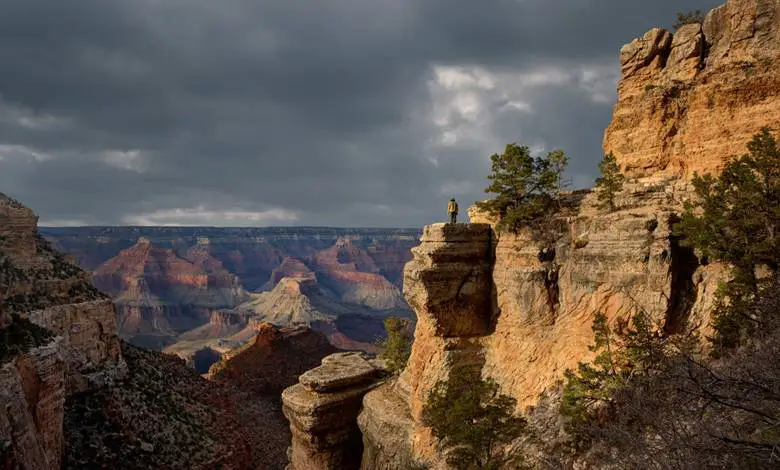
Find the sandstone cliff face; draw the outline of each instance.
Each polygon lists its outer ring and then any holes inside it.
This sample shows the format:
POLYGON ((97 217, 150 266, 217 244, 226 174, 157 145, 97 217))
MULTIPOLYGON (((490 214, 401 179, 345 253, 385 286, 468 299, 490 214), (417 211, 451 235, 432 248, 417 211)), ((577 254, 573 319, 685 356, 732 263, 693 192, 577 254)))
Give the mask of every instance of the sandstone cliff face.
POLYGON ((485 359, 479 338, 490 333, 494 325, 493 290, 491 275, 495 246, 491 227, 487 224, 435 224, 425 227, 420 245, 413 249, 414 258, 405 267, 404 293, 418 317, 414 342, 408 365, 399 379, 369 393, 364 400, 364 408, 359 419, 365 442, 364 468, 390 469, 401 468, 416 460, 431 462, 436 458, 435 442, 429 432, 420 425, 423 407, 430 392, 438 381, 446 380, 451 370, 458 368, 482 368, 485 359), (387 434, 387 430, 394 430, 392 438, 387 434))
POLYGON ((604 136, 604 152, 612 152, 629 175, 637 177, 654 177, 671 176, 689 178, 693 173, 717 172, 729 157, 746 153, 745 145, 761 126, 769 126, 777 130, 780 120, 780 0, 732 0, 708 13, 703 25, 686 25, 673 34, 661 29, 654 29, 623 47, 620 53, 622 78, 618 86, 618 100, 611 123, 604 136))
POLYGON ((66 372, 66 365, 62 358, 63 346, 58 338, 46 345, 34 348, 6 363, 0 364, 0 424, 0 439, 7 448, 3 450, 4 457, 12 469, 15 464, 24 469, 59 469, 64 442, 62 425, 66 392, 65 386, 66 372))

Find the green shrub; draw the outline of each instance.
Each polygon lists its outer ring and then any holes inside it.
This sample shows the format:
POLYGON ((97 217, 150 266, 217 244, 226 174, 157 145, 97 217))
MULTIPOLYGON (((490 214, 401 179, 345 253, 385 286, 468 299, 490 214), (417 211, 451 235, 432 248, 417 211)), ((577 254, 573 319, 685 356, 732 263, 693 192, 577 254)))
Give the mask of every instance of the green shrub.
POLYGON ((654 326, 645 313, 641 312, 633 315, 631 327, 615 330, 609 325, 606 315, 600 312, 596 315, 592 328, 594 335, 594 344, 588 348, 597 354, 592 363, 580 362, 576 371, 566 370, 564 374, 565 382, 560 412, 568 418, 567 429, 578 438, 584 438, 588 427, 599 421, 608 420, 613 413, 613 399, 616 393, 629 385, 629 379, 636 374, 644 374, 653 369, 663 360, 663 347, 661 329, 654 326))
POLYGON ((0 329, 0 365, 15 356, 22 354, 32 348, 40 346, 44 344, 55 335, 51 332, 17 315, 12 315, 12 323, 4 329, 0 329))
POLYGON ((406 319, 395 317, 389 317, 384 320, 384 324, 387 335, 379 344, 383 349, 380 357, 386 361, 389 369, 392 373, 400 373, 406 365, 411 352, 411 347, 413 339, 409 330, 410 322, 406 319))
POLYGON ((526 423, 525 419, 513 415, 516 403, 514 398, 498 393, 498 385, 490 379, 481 379, 476 372, 471 374, 464 370, 451 371, 449 381, 437 383, 423 410, 423 423, 431 428, 447 456, 448 463, 458 469, 500 469, 507 468, 507 464, 518 457, 503 448, 526 432, 526 423))
POLYGON ((702 24, 704 20, 704 15, 699 9, 694 11, 684 12, 678 12, 676 21, 673 24, 673 28, 676 30, 687 24, 702 24))

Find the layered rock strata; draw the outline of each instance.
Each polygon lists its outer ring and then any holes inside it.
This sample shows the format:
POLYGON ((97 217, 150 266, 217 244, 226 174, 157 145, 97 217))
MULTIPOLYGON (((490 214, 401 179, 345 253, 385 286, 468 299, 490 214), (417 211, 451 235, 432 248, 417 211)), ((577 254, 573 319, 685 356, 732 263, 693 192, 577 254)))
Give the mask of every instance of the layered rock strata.
POLYGON ((66 397, 66 387, 67 367, 63 357, 64 348, 60 337, 47 344, 30 350, 0 365, 0 441, 4 445, 0 452, 3 457, 4 468, 41 469, 59 469, 64 442, 63 429, 64 406, 66 397))
MULTIPOLYGON (((693 326, 705 338, 710 332, 710 314, 718 284, 729 277, 727 267, 699 258, 695 251, 682 245, 671 229, 685 202, 692 194, 690 179, 693 173, 717 173, 732 155, 745 153, 748 140, 763 126, 780 127, 780 61, 780 0, 732 0, 708 13, 703 25, 686 25, 673 34, 656 28, 621 50, 622 77, 614 118, 604 136, 604 152, 613 152, 629 178, 617 198, 618 210, 606 213, 597 207, 597 193, 583 190, 565 196, 561 213, 544 223, 556 241, 539 243, 535 227, 517 234, 494 234, 489 225, 476 225, 473 229, 438 225, 425 227, 422 242, 405 268, 404 294, 419 318, 411 358, 401 376, 367 393, 358 421, 364 437, 363 469, 409 468, 419 463, 434 469, 448 468, 430 432, 421 423, 421 412, 434 385, 457 367, 468 367, 497 382, 502 392, 516 398, 519 412, 537 403, 541 394, 555 390, 565 370, 592 359, 593 319, 602 312, 616 329, 626 327, 635 313, 644 312, 656 328, 670 334, 693 326), (467 302, 452 302, 466 291, 467 302), (473 272, 472 282, 463 280, 473 272)), ((493 225, 497 220, 470 209, 471 221, 493 225)))
POLYGON ((623 47, 620 53, 622 76, 618 86, 618 102, 614 110, 613 119, 604 136, 604 152, 612 152, 631 177, 690 177, 694 172, 705 173, 717 172, 729 158, 746 152, 745 145, 761 126, 768 126, 776 130, 780 124, 780 0, 731 0, 707 13, 703 24, 685 25, 673 34, 657 27, 623 47))
POLYGON ((362 453, 362 439, 356 421, 364 395, 379 384, 386 372, 379 361, 369 359, 360 353, 335 353, 322 360, 322 365, 301 375, 298 383, 282 392, 283 412, 290 422, 292 443, 288 453, 290 461, 287 470, 348 470, 360 468, 362 453))
POLYGON ((423 408, 429 394, 438 382, 447 380, 451 370, 463 368, 479 371, 483 366, 485 359, 479 338, 490 334, 495 327, 493 299, 494 289, 491 274, 495 253, 495 237, 489 224, 434 224, 424 228, 420 246, 413 249, 413 260, 406 264, 404 275, 404 291, 406 298, 417 314, 415 340, 407 367, 399 378, 369 393, 364 400, 364 408, 359 418, 365 441, 364 468, 381 469, 406 468, 418 460, 430 462, 436 457, 435 443, 430 432, 421 425, 423 408))
POLYGON ((0 336, 3 340, 0 350, 0 439, 4 456, 10 468, 49 469, 59 468, 63 446, 63 420, 66 398, 76 393, 100 387, 124 376, 126 367, 121 355, 116 329, 116 313, 111 302, 92 287, 87 273, 70 263, 38 235, 37 218, 32 211, 13 199, 0 194, 0 289, 4 294, 0 299, 0 336))
POLYGON ((102 386, 121 378, 126 372, 126 366, 122 358, 116 324, 116 312, 110 300, 98 300, 89 302, 53 306, 49 308, 30 312, 25 315, 30 321, 60 336, 64 347, 64 358, 67 364, 68 376, 68 393, 74 393, 83 391, 91 387, 102 386))

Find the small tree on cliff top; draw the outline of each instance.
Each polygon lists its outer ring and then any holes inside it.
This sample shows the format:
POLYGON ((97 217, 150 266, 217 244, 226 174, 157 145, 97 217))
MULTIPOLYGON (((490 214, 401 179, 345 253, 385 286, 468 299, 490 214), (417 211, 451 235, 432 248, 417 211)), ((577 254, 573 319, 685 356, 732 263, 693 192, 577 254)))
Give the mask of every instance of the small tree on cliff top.
POLYGON ((685 211, 676 228, 685 238, 684 242, 700 249, 704 255, 729 263, 732 267, 733 279, 722 287, 721 300, 716 308, 714 326, 716 333, 714 340, 716 351, 738 345, 744 336, 762 327, 762 321, 749 306, 762 287, 757 272, 758 268, 763 267, 776 274, 780 263, 780 147, 768 128, 764 127, 747 145, 749 153, 729 162, 717 178, 711 175, 695 176, 693 181, 696 197, 694 201, 686 203, 685 211))
POLYGON ((568 162, 568 157, 560 150, 556 150, 543 157, 532 157, 528 147, 513 143, 507 145, 503 153, 491 155, 491 173, 488 177, 490 184, 484 192, 497 194, 493 199, 476 203, 477 207, 500 219, 497 228, 501 231, 516 231, 523 226, 550 214, 556 207, 562 184, 562 174, 568 162))
POLYGON ((598 164, 601 176, 596 179, 595 186, 601 190, 598 192, 599 208, 610 211, 616 210, 615 201, 616 194, 622 190, 625 177, 621 172, 613 153, 610 153, 598 164))
POLYGON ((673 27, 676 30, 688 24, 699 24, 703 23, 704 19, 704 15, 699 9, 694 11, 684 12, 678 12, 676 21, 674 22, 673 27))

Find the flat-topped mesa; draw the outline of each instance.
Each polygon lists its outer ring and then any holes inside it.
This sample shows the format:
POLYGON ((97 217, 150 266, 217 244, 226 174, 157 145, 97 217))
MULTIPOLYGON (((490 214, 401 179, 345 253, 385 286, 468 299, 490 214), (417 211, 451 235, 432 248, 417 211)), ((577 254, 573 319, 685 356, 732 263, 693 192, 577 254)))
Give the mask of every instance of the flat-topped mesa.
POLYGON ((780 118, 780 0, 731 0, 707 14, 703 24, 684 25, 673 34, 657 27, 623 47, 620 54, 622 77, 618 87, 618 101, 614 110, 613 119, 604 136, 604 153, 613 152, 628 175, 634 177, 665 177, 690 178, 694 172, 707 173, 718 172, 731 157, 746 153, 746 143, 764 125, 777 130, 780 118))
POLYGON ((322 359, 322 365, 301 375, 299 383, 286 389, 282 394, 283 410, 290 423, 293 441, 288 451, 289 461, 288 470, 357 470, 360 466, 363 450, 361 433, 357 425, 357 418, 364 395, 378 385, 387 374, 380 361, 370 359, 362 353, 350 352, 333 354, 322 359))

